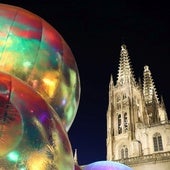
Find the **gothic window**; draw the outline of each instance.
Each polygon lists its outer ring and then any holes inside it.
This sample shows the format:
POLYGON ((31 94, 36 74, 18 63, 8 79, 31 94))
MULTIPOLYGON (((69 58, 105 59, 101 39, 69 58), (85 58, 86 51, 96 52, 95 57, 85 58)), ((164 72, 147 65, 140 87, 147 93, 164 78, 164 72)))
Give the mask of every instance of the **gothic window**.
POLYGON ((121 149, 120 151, 121 153, 121 159, 125 159, 128 158, 128 150, 127 146, 124 145, 121 149))
POLYGON ((155 133, 153 137, 153 141, 154 149, 155 153, 157 151, 163 151, 163 147, 162 138, 160 134, 161 133, 155 133))
POLYGON ((121 159, 124 159, 124 149, 122 147, 121 152, 121 159))
POLYGON ((118 95, 117 98, 117 102, 119 102, 121 98, 120 99, 120 95, 118 95))
POLYGON ((125 148, 125 158, 128 158, 128 150, 129 149, 125 148))
POLYGON ((117 103, 117 109, 119 110, 121 107, 120 103, 117 103))
POLYGON ((121 124, 122 122, 121 118, 121 114, 119 114, 118 117, 118 134, 121 134, 122 132, 122 128, 121 124))
POLYGON ((123 94, 123 99, 126 99, 127 98, 126 94, 123 94))
POLYGON ((118 94, 116 100, 117 102, 116 106, 118 110, 121 109, 121 96, 119 95, 118 94))
POLYGON ((125 113, 124 116, 124 126, 125 130, 128 130, 128 120, 127 113, 125 113))

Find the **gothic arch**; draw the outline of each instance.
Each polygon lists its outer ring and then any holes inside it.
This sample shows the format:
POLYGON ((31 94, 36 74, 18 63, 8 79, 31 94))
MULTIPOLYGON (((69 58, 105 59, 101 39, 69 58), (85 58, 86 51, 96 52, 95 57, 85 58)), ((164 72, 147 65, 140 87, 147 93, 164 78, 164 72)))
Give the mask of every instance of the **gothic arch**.
POLYGON ((118 128, 117 126, 118 130, 118 134, 121 134, 122 132, 122 115, 120 114, 118 114, 118 120, 117 118, 118 122, 118 128))
POLYGON ((116 158, 115 156, 115 159, 124 159, 128 158, 129 152, 129 145, 128 147, 127 142, 126 144, 124 139, 123 138, 120 142, 115 145, 115 150, 114 150, 116 158))
POLYGON ((119 102, 121 101, 121 95, 119 93, 116 98, 116 101, 119 102))
POLYGON ((124 115, 124 128, 126 132, 128 129, 128 119, 127 112, 125 112, 124 115))
POLYGON ((155 134, 154 132, 153 139, 153 144, 154 152, 163 151, 163 146, 162 137, 160 133, 156 132, 155 134))

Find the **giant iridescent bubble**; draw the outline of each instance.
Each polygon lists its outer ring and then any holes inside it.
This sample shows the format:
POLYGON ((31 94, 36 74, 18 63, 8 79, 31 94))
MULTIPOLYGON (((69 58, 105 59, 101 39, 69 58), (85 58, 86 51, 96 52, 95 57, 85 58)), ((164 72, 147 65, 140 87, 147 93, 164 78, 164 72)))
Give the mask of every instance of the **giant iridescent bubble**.
POLYGON ((55 112, 40 95, 24 82, 13 76, 0 72, 0 169, 11 170, 73 170, 74 166, 73 156, 69 139, 59 117, 55 112))
POLYGON ((131 168, 126 165, 116 162, 110 161, 98 161, 93 163, 92 163, 84 166, 83 170, 132 170, 131 168))
POLYGON ((35 90, 41 94, 48 104, 50 104, 59 116, 64 126, 67 132, 68 131, 75 117, 77 110, 79 101, 80 89, 80 84, 78 71, 74 56, 73 55, 70 48, 60 34, 49 24, 45 20, 38 16, 26 10, 19 7, 4 4, 0 4, 0 71, 6 72, 11 74, 23 80, 35 90))

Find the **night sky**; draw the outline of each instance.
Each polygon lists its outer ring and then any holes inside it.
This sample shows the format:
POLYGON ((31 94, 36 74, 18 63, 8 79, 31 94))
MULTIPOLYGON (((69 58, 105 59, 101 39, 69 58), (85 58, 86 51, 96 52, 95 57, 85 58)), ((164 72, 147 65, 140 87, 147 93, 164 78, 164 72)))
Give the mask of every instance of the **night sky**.
POLYGON ((53 26, 63 37, 73 52, 78 67, 81 84, 81 90, 80 101, 75 119, 68 133, 73 150, 77 148, 78 154, 78 161, 80 165, 90 163, 101 160, 106 160, 106 115, 108 104, 108 90, 111 73, 116 84, 121 46, 124 42, 127 46, 134 73, 137 81, 139 77, 143 80, 143 69, 145 65, 149 65, 159 98, 163 96, 166 108, 170 118, 170 78, 169 74, 170 40, 170 12, 168 2, 160 1, 142 1, 138 0, 129 2, 125 0, 106 0, 99 2, 95 0, 72 0, 68 1, 34 0, 21 0, 11 1, 5 0, 0 2, 22 7, 40 16, 53 26))

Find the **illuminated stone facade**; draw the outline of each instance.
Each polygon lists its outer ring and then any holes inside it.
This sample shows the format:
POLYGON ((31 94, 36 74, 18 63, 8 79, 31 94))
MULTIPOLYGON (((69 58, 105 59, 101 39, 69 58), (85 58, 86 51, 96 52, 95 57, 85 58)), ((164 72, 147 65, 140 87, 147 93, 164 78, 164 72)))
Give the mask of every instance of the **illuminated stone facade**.
POLYGON ((162 97, 160 101, 159 100, 154 83, 152 77, 151 72, 148 66, 144 66, 143 79, 143 84, 140 79, 138 82, 135 80, 127 49, 125 45, 122 45, 121 47, 119 68, 118 69, 118 75, 117 80, 115 85, 112 76, 110 81, 109 88, 109 101, 107 115, 107 139, 106 143, 107 147, 107 160, 111 160, 120 162, 126 164, 131 167, 135 170, 151 169, 158 170, 170 170, 170 123, 168 119, 166 110, 162 97))

